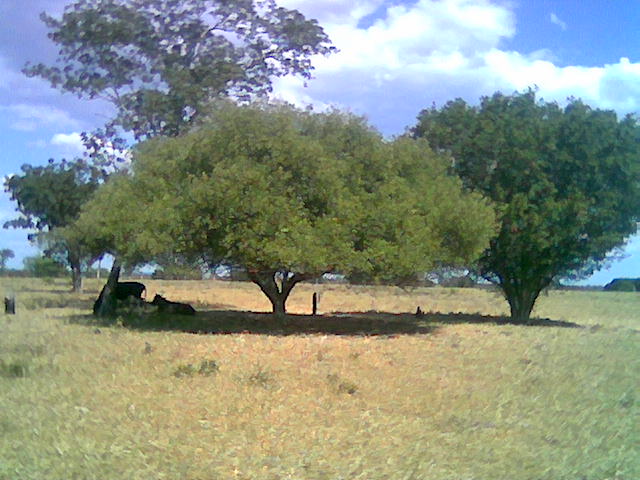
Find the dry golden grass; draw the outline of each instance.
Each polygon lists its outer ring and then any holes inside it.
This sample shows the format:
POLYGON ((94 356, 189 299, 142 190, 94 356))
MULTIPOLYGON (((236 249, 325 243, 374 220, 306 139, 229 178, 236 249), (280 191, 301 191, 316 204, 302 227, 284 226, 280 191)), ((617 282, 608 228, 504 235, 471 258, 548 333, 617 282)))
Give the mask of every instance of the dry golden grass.
POLYGON ((383 311, 388 314, 300 317, 278 320, 233 310, 268 311, 269 305, 254 285, 218 282, 147 282, 149 299, 158 291, 173 300, 193 302, 200 311, 215 309, 188 320, 166 317, 139 319, 124 317, 113 326, 97 325, 86 315, 95 293, 76 295, 65 293, 66 284, 3 279, 0 290, 18 292, 18 315, 0 318, 0 358, 6 366, 0 378, 0 479, 428 479, 635 480, 640 478, 639 434, 640 321, 635 294, 555 291, 542 298, 535 314, 587 326, 583 328, 497 324, 498 316, 506 313, 506 303, 496 294, 487 290, 419 289, 409 291, 393 288, 300 285, 288 304, 292 313, 309 313, 312 291, 321 292, 321 312, 383 311), (441 314, 418 319, 410 314, 418 306, 441 314), (192 329, 235 333, 197 336, 180 331, 192 329), (218 368, 201 373, 197 371, 202 361, 215 361, 218 368))

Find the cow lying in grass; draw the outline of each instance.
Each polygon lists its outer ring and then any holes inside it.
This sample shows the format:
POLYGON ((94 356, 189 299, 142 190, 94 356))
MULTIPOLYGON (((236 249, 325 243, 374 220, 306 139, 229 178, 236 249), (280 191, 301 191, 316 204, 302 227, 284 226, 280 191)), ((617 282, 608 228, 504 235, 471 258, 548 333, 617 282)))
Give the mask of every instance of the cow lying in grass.
POLYGON ((188 304, 170 301, 166 299, 160 295, 156 294, 151 304, 157 306, 159 312, 167 313, 171 313, 181 315, 194 315, 196 312, 192 306, 188 304))

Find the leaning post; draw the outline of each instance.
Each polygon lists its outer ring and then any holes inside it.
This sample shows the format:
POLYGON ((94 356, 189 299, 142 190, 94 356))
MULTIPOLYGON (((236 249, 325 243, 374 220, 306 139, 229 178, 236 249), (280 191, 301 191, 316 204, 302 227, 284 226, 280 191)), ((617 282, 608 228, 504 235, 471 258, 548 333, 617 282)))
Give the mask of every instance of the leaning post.
POLYGON ((318 297, 318 296, 317 292, 314 292, 312 296, 312 315, 315 316, 317 315, 318 297))
POLYGON ((15 295, 11 295, 7 297, 4 297, 5 310, 5 314, 15 314, 15 307, 16 303, 15 299, 15 295))

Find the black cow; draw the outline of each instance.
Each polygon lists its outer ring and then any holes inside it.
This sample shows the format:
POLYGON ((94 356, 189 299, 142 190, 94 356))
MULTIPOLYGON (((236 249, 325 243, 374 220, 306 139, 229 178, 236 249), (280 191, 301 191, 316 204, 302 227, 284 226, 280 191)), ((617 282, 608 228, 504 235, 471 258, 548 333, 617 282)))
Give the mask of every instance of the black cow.
POLYGON ((144 284, 137 282, 117 282, 115 289, 115 296, 117 300, 124 300, 130 297, 142 300, 142 295, 146 288, 144 284))
MULTIPOLYGON (((143 302, 142 297, 142 293, 145 292, 146 288, 144 284, 137 282, 118 282, 115 287, 114 295, 117 300, 122 301, 128 298, 131 298, 140 302, 143 302)), ((104 300, 104 296, 107 285, 105 284, 93 306, 93 312, 96 316, 101 307, 104 300)))
POLYGON ((196 311, 192 306, 188 304, 170 301, 166 299, 160 295, 156 294, 151 304, 158 306, 158 311, 163 312, 176 314, 183 315, 195 315, 196 311))

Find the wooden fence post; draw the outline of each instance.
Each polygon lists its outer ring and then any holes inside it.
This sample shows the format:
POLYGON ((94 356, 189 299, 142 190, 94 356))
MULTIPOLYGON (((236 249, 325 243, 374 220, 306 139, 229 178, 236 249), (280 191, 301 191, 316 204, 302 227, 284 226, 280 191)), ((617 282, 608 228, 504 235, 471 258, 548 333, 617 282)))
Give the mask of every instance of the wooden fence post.
POLYGON ((5 310, 5 314, 15 314, 15 296, 9 296, 11 297, 6 297, 4 298, 5 310))
POLYGON ((314 292, 312 298, 312 315, 315 316, 317 315, 318 297, 318 296, 317 292, 314 292))

